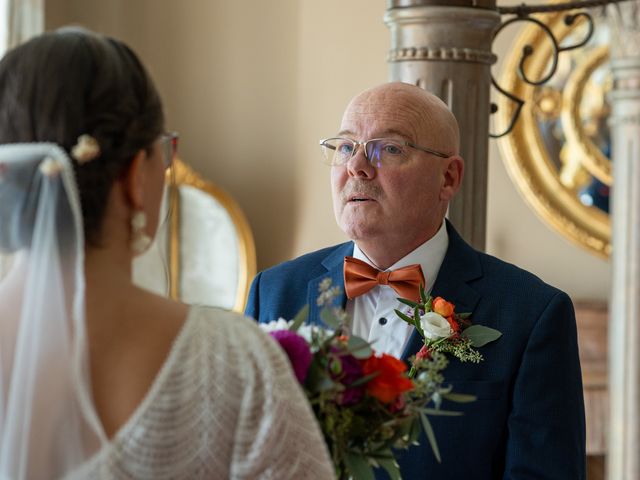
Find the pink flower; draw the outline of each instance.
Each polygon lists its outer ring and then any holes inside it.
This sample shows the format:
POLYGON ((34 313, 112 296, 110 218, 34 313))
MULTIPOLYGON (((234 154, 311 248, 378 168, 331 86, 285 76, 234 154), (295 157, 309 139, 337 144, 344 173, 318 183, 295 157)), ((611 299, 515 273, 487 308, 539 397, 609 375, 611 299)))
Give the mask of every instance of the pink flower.
POLYGON ((419 352, 416 355, 416 360, 423 359, 428 358, 426 359, 431 359, 431 354, 429 349, 424 345, 423 345, 419 352))
POLYGON ((278 330, 269 333, 281 346, 287 355, 293 368, 296 377, 301 384, 304 384, 312 359, 312 354, 308 344, 304 338, 295 332, 287 330, 278 330))

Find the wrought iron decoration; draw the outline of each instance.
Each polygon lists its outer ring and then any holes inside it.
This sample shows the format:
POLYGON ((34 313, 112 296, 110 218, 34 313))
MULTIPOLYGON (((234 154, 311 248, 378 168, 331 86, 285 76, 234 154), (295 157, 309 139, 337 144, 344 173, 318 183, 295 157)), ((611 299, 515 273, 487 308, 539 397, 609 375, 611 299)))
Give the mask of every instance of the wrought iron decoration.
MULTIPOLYGON (((582 47, 588 43, 594 33, 594 23, 593 18, 589 12, 583 10, 575 13, 567 13, 564 19, 565 25, 570 26, 582 19, 587 22, 587 32, 584 38, 573 44, 562 46, 548 26, 539 19, 530 15, 535 14, 556 13, 565 11, 569 12, 579 9, 591 8, 600 6, 604 8, 610 4, 620 3, 627 0, 587 0, 583 1, 575 1, 544 5, 531 6, 524 4, 518 6, 504 7, 497 6, 498 12, 502 15, 515 15, 503 21, 494 34, 494 38, 506 27, 517 22, 526 22, 531 23, 542 29, 552 45, 552 51, 551 66, 546 74, 538 80, 528 78, 525 69, 526 60, 534 53, 534 47, 530 45, 525 45, 522 50, 522 55, 518 67, 518 75, 525 82, 533 86, 539 86, 549 81, 555 73, 557 68, 559 55, 564 52, 582 47)), ((516 104, 511 120, 505 130, 499 133, 490 133, 491 138, 499 138, 509 134, 517 121, 525 101, 517 96, 501 87, 492 75, 492 85, 502 94, 516 104)), ((496 113, 498 109, 497 104, 491 102, 491 114, 496 113)))

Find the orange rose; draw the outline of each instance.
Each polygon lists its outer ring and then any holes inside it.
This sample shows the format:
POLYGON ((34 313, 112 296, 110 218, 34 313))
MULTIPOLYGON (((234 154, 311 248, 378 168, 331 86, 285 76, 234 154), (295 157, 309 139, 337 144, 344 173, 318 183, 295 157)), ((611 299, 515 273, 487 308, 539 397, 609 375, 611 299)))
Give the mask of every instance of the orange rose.
POLYGON ((460 324, 455 320, 453 316, 446 317, 446 318, 451 328, 454 333, 460 333, 461 329, 460 324))
POLYGON ((384 354, 379 357, 373 356, 363 362, 363 372, 365 376, 374 373, 379 374, 367 383, 366 390, 368 394, 387 404, 396 401, 399 396, 404 392, 413 388, 413 382, 403 374, 407 368, 405 363, 390 355, 384 354))
POLYGON ((452 316, 455 308, 453 304, 444 300, 442 297, 436 297, 433 301, 432 306, 433 310, 437 313, 446 318, 452 316))

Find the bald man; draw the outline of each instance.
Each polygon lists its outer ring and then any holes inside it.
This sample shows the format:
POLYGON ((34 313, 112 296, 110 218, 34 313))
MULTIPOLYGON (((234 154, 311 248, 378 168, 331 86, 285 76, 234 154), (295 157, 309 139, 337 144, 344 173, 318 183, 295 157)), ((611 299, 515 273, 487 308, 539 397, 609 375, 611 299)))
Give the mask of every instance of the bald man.
MULTIPOLYGON (((344 286, 344 267, 355 258, 382 272, 410 266, 423 272, 427 291, 454 303, 459 312, 472 312, 472 322, 501 330, 502 338, 481 348, 484 361, 478 364, 462 363, 453 357, 443 375, 456 392, 475 394, 477 401, 464 405, 444 403, 443 408, 465 412, 463 416, 432 418, 443 462, 438 465, 424 436, 418 445, 398 454, 403 479, 495 479, 585 479, 585 430, 583 397, 573 305, 566 295, 529 273, 469 247, 445 218, 448 205, 460 187, 465 165, 459 154, 459 133, 456 120, 441 100, 416 86, 400 83, 388 83, 362 92, 351 101, 344 114, 339 134, 321 142, 330 169, 335 220, 351 241, 308 254, 259 273, 251 288, 246 313, 261 322, 293 317, 304 304, 310 304, 309 323, 321 323, 316 302, 319 283, 329 276, 335 285, 344 286)), ((351 313, 353 333, 374 342, 375 350, 407 359, 418 351, 422 342, 418 333, 395 315, 394 309, 402 307, 394 290, 383 283, 365 291, 340 296, 336 301, 351 313)), ((376 471, 377 478, 387 478, 383 471, 376 471)))

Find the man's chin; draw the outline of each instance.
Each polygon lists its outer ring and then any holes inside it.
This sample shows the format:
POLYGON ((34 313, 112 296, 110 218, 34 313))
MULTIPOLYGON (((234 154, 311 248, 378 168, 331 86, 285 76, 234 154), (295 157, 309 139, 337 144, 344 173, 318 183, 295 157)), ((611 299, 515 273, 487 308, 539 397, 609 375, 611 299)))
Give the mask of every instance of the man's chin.
POLYGON ((365 241, 374 238, 380 230, 379 224, 372 222, 356 222, 342 221, 338 225, 344 233, 353 241, 365 241))

